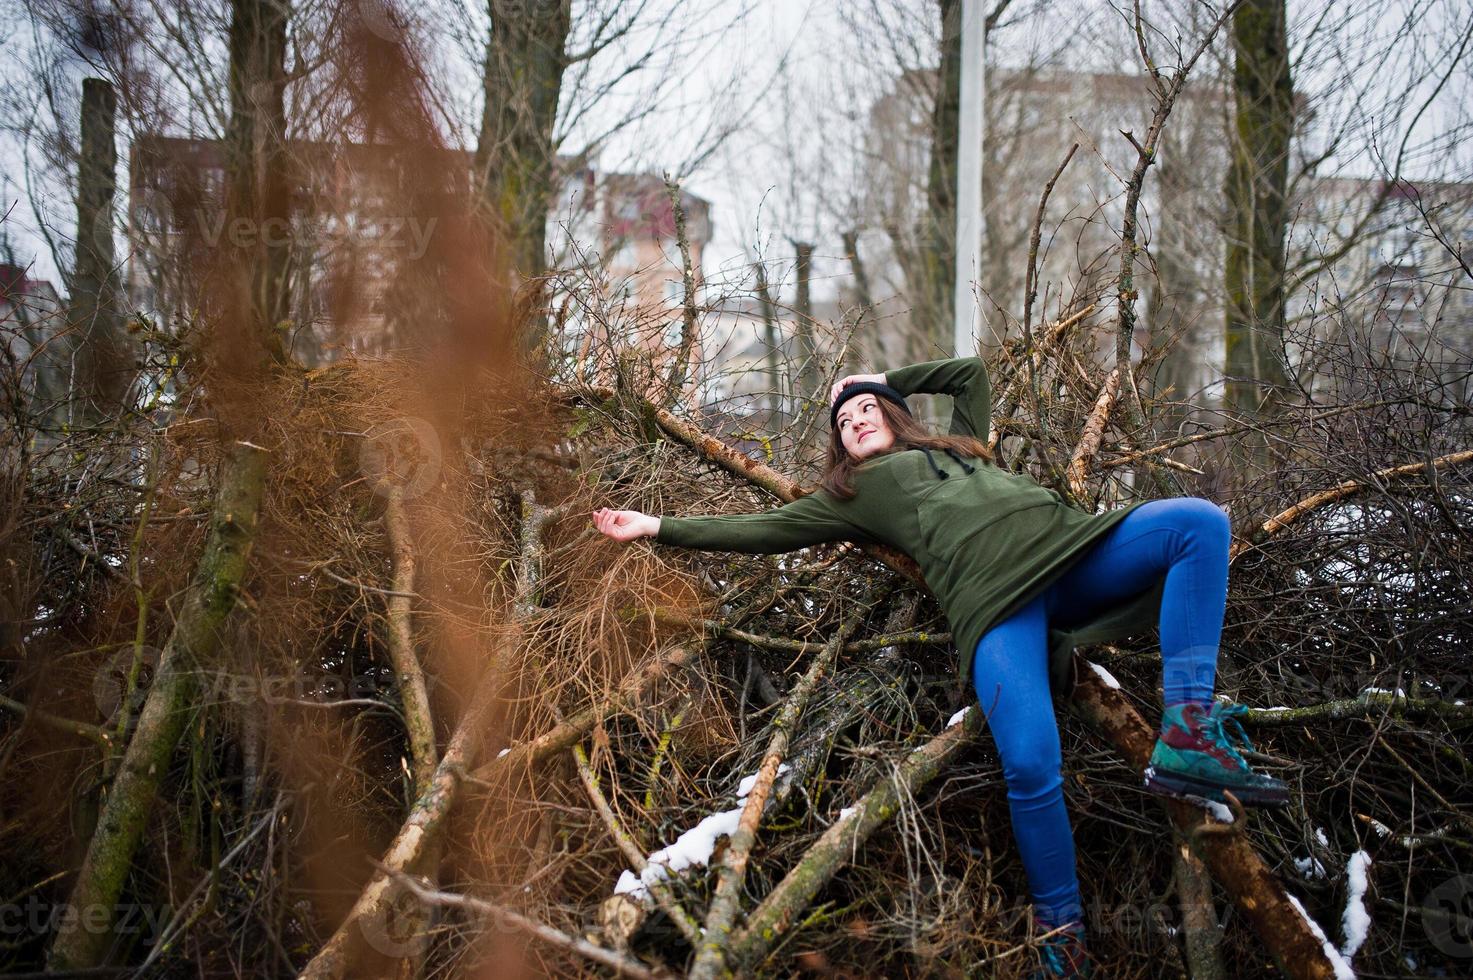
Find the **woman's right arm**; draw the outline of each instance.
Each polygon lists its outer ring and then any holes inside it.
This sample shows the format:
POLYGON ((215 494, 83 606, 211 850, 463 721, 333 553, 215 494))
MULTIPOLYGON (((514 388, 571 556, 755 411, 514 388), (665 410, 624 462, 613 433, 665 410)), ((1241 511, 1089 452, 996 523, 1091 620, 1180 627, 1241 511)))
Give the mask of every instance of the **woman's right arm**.
POLYGON ((990 382, 983 361, 976 357, 962 357, 920 363, 888 371, 884 375, 887 384, 906 396, 919 393, 947 394, 953 396, 954 404, 950 432, 956 435, 969 435, 985 443, 989 437, 991 402, 990 382))
POLYGON ((839 540, 869 540, 862 532, 838 515, 822 494, 815 493, 770 511, 748 514, 682 518, 654 517, 633 511, 597 511, 593 521, 600 531, 616 540, 627 541, 646 536, 655 537, 659 543, 681 547, 755 554, 774 554, 839 540))

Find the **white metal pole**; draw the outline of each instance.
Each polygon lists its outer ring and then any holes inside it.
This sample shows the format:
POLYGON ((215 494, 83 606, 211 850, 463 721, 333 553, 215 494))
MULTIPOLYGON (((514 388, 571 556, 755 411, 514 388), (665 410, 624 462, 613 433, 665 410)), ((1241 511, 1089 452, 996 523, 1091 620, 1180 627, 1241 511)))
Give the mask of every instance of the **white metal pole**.
POLYGON ((957 167, 956 254, 954 289, 954 345, 956 357, 978 354, 978 332, 981 328, 974 283, 978 279, 984 231, 984 220, 982 196, 983 122, 985 91, 985 20, 983 0, 962 0, 958 163, 957 167))

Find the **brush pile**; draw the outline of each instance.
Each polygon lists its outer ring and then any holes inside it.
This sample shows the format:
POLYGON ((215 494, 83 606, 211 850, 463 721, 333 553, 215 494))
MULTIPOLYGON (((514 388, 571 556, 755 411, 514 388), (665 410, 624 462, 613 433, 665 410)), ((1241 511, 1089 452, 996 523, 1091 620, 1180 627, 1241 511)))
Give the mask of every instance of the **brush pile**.
MULTIPOLYGON (((812 477, 809 443, 776 438, 775 469, 710 436, 724 421, 650 403, 646 383, 625 372, 607 389, 557 378, 482 378, 483 386, 437 388, 423 362, 349 361, 275 382, 259 393, 264 428, 247 450, 227 437, 207 397, 179 397, 169 412, 77 434, 39 454, 12 440, 6 470, 4 708, 4 892, 23 925, 0 953, 9 969, 40 964, 128 742, 149 731, 145 702, 166 677, 180 606, 222 516, 210 511, 232 454, 262 453, 265 490, 237 600, 209 657, 185 661, 184 737, 169 752, 120 893, 134 917, 113 919, 106 958, 137 975, 369 976, 502 974, 1027 975, 1038 962, 1024 875, 1012 842, 1002 774, 934 602, 900 557, 837 546, 763 558, 609 543, 587 520, 599 505, 672 514, 742 513, 771 507, 801 491, 781 470, 812 477)), ((1255 762, 1290 782, 1294 802, 1283 811, 1210 812, 1144 795, 1139 776, 1160 709, 1158 653, 1148 635, 1132 646, 1080 651, 1074 687, 1056 700, 1092 953, 1117 977, 1293 974, 1461 975, 1469 966, 1470 775, 1473 497, 1466 392, 1343 346, 1325 352, 1327 386, 1269 427, 1207 423, 1178 404, 1142 396, 1094 366, 1087 306, 992 359, 998 458, 1092 509, 1165 494, 1231 495, 1236 544, 1218 690, 1248 707, 1255 762), (1233 461, 1252 440, 1261 475, 1232 483, 1233 461)))

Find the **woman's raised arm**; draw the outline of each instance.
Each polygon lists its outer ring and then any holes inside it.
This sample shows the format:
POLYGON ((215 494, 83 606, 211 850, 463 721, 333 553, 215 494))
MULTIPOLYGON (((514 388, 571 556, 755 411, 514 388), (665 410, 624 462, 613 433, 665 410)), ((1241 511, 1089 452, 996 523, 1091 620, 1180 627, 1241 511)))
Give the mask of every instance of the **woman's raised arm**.
POLYGON ((989 438, 991 402, 990 383, 983 361, 975 356, 924 362, 888 371, 884 381, 903 395, 927 393, 952 395, 954 399, 953 414, 949 430, 951 434, 971 436, 985 443, 989 438))

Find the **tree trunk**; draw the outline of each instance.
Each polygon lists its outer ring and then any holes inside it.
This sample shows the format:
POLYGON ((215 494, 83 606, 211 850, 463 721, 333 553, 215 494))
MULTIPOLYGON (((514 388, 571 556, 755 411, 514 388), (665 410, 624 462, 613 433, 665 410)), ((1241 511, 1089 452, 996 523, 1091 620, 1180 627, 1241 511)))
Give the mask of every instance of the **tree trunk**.
POLYGON ((249 269, 249 277, 240 273, 238 288, 247 289, 247 295, 238 298, 236 309, 250 314, 228 316, 245 335, 238 349, 242 351, 260 343, 272 363, 283 363, 288 359, 284 341, 289 313, 289 244, 291 236, 284 109, 286 32, 289 4, 278 0, 237 0, 232 4, 229 77, 231 112, 225 143, 228 228, 243 228, 244 234, 232 233, 234 246, 241 251, 238 268, 249 269))
POLYGON ((567 65, 566 44, 571 24, 571 0, 487 0, 491 23, 483 77, 484 107, 474 163, 481 194, 488 211, 501 223, 512 265, 524 277, 538 277, 546 270, 545 239, 549 200, 553 190, 555 166, 554 127, 564 72, 567 65))
POLYGON ((74 270, 72 280, 72 320, 79 333, 79 394, 87 404, 83 417, 96 420, 119 408, 131 379, 128 345, 122 330, 117 299, 116 260, 113 231, 113 203, 116 190, 116 157, 115 136, 116 97, 110 82, 89 77, 83 81, 80 151, 78 165, 77 232, 74 270))
MULTIPOLYGON (((1188 209, 1185 167, 1174 152, 1184 143, 1168 133, 1163 134, 1162 163, 1157 177, 1161 203, 1156 220, 1158 246, 1152 250, 1155 261, 1156 281, 1146 305, 1147 351, 1163 344, 1169 345, 1149 382, 1148 397, 1178 402, 1188 399, 1201 385, 1202 352, 1197 341, 1197 290, 1190 264, 1183 259, 1188 247, 1183 216, 1188 209)), ((1161 406, 1162 418, 1157 430, 1175 433, 1189 418, 1181 408, 1161 406)))
POLYGON ((956 260, 956 222, 963 0, 938 0, 941 19, 940 69, 932 122, 930 163, 926 212, 921 216, 920 253, 915 264, 916 277, 910 282, 913 332, 923 345, 924 356, 935 356, 935 351, 952 351, 954 314, 953 295, 956 260))
POLYGON ((755 263, 756 276, 756 288, 764 324, 764 343, 766 347, 766 371, 768 378, 768 390, 766 400, 769 431, 776 432, 783 428, 786 412, 784 392, 786 385, 780 362, 781 352, 781 339, 778 334, 776 312, 763 263, 755 263))
POLYGON ((1287 166, 1293 125, 1293 101, 1284 0, 1245 0, 1233 15, 1235 118, 1231 161, 1226 190, 1229 213, 1225 274, 1226 300, 1226 400, 1229 408, 1254 418, 1271 416, 1287 374, 1283 358, 1287 166))
POLYGON ((806 414, 817 402, 820 373, 818 369, 811 295, 811 266, 814 247, 811 243, 795 242, 796 262, 796 298, 794 306, 798 367, 798 382, 794 393, 799 402, 800 410, 806 414))
POLYGON ((120 898, 160 784, 167 773, 172 755, 183 733, 193 701, 195 672, 210 662, 220 642, 220 630, 233 607, 245 573, 263 491, 266 462, 266 451, 249 443, 237 442, 228 451, 215 504, 209 539, 175 627, 166 644, 141 715, 110 790, 67 907, 81 920, 59 928, 46 962, 50 971, 81 970, 101 965, 114 934, 97 923, 101 914, 109 925, 121 906, 120 898))
POLYGON ((874 302, 868 272, 860 252, 858 231, 851 230, 842 233, 842 244, 854 278, 854 302, 856 307, 849 316, 848 352, 845 361, 846 368, 858 372, 867 359, 865 355, 874 354, 876 363, 883 361, 882 350, 871 351, 863 339, 864 333, 871 333, 878 348, 879 340, 878 332, 870 328, 861 329, 865 316, 873 314, 874 302))

